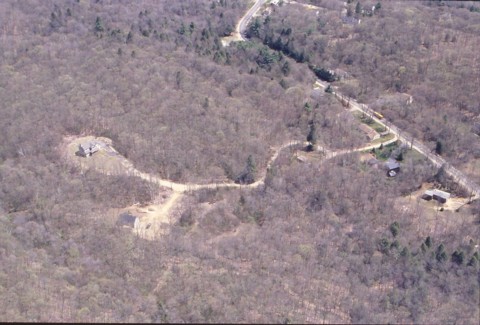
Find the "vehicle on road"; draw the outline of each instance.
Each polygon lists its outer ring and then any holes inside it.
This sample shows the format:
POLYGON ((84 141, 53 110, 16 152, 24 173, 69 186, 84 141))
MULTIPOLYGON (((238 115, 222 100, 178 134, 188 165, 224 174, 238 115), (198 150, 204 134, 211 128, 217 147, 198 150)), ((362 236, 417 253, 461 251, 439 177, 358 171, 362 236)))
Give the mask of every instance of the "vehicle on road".
POLYGON ((380 113, 375 111, 373 112, 376 117, 380 119, 382 119, 385 117, 380 113))

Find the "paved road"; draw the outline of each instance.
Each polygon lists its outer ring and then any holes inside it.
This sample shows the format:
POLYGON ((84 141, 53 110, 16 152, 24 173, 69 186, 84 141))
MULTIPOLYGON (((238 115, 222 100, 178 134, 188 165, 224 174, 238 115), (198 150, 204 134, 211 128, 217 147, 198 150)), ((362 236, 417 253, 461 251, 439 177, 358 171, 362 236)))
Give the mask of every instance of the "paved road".
POLYGON ((236 32, 240 35, 241 39, 245 41, 246 40, 244 36, 245 31, 247 26, 249 22, 253 16, 260 8, 266 1, 267 0, 256 0, 255 4, 250 8, 247 12, 240 20, 236 27, 236 32))
MULTIPOLYGON (((476 199, 480 198, 480 186, 472 181, 467 176, 447 162, 445 159, 435 154, 428 147, 418 140, 416 140, 407 132, 399 128, 386 119, 379 119, 373 114, 373 110, 368 107, 367 105, 359 103, 352 99, 349 102, 351 109, 357 110, 369 115, 373 120, 387 128, 403 142, 409 145, 414 149, 415 149, 429 159, 435 166, 439 167, 443 166, 446 173, 454 179, 459 184, 472 194, 472 199, 476 199)), ((314 85, 325 88, 329 83, 318 80, 314 85)), ((338 98, 348 98, 337 92, 332 93, 338 98)))

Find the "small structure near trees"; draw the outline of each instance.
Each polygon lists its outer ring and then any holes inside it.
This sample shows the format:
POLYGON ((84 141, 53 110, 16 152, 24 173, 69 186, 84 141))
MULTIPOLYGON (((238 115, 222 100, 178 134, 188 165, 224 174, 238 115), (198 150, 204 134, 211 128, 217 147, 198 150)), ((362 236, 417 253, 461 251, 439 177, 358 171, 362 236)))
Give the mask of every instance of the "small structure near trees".
POLYGON ((307 158, 303 156, 298 156, 296 157, 298 161, 303 162, 307 162, 307 158))
POLYGON ((123 227, 127 227, 135 229, 138 227, 139 222, 139 218, 133 215, 128 212, 123 212, 125 213, 120 214, 116 223, 117 226, 123 227))
POLYGON ((88 141, 90 142, 86 142, 79 145, 79 149, 77 153, 79 155, 83 157, 87 157, 92 156, 95 152, 99 151, 102 145, 103 144, 97 141, 88 141))
POLYGON ((389 158, 385 164, 385 166, 387 170, 387 176, 391 177, 395 177, 400 170, 400 163, 395 160, 396 159, 394 159, 389 158))
POLYGON ((350 74, 346 71, 338 68, 334 70, 333 71, 333 75, 334 73, 335 77, 336 75, 338 80, 343 80, 348 79, 350 78, 350 74))
POLYGON ((422 199, 429 201, 433 199, 443 204, 444 203, 450 198, 451 194, 447 192, 436 189, 431 189, 431 190, 424 191, 426 192, 422 195, 422 199))
POLYGON ((379 161, 374 157, 371 158, 367 160, 367 165, 372 167, 374 168, 378 168, 379 161))

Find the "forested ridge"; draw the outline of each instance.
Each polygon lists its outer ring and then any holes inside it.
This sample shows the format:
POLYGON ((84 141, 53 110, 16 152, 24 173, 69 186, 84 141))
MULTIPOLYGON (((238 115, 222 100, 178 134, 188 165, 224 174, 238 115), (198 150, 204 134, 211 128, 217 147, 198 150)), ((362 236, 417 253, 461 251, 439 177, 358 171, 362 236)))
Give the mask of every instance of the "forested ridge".
POLYGON ((438 144, 442 148, 439 153, 478 181, 478 162, 480 151, 478 138, 479 118, 480 111, 478 94, 480 69, 478 55, 479 42, 478 31, 479 11, 477 3, 466 1, 411 1, 401 7, 400 2, 355 1, 298 1, 307 4, 314 4, 314 8, 309 10, 299 5, 272 6, 270 15, 257 18, 250 26, 247 35, 259 39, 265 44, 300 62, 307 64, 324 80, 332 81, 346 72, 349 77, 336 83, 342 93, 372 106, 393 123, 429 145, 433 150, 438 144), (402 97, 393 95, 406 93, 414 98, 409 106, 402 97), (336 75, 330 75, 329 71, 341 71, 336 75))
MULTIPOLYGON (((345 41, 321 51, 317 43, 333 41, 332 32, 340 32, 330 11, 341 10, 342 1, 310 1, 326 10, 316 13, 294 5, 270 6, 272 12, 251 22, 260 26, 250 40, 222 47, 221 38, 230 34, 250 3, 236 0, 125 1, 85 0, 1 1, 0 6, 0 235, 0 321, 113 322, 411 323, 477 323, 479 318, 479 242, 480 206, 477 201, 454 211, 427 208, 409 195, 425 182, 433 182, 461 195, 461 190, 423 158, 399 146, 391 155, 402 155, 402 171, 396 178, 387 178, 383 170, 371 167, 359 152, 329 159, 316 159, 320 153, 311 153, 306 163, 296 159, 294 148, 283 150, 267 172, 264 185, 254 189, 205 189, 185 194, 168 233, 154 241, 143 240, 130 230, 116 226, 112 209, 155 201, 162 191, 154 184, 133 176, 107 175, 73 166, 64 158, 64 137, 103 136, 112 139, 114 147, 140 170, 180 183, 249 182, 265 169, 273 147, 292 141, 309 141, 330 149, 358 148, 367 142, 358 122, 332 95, 311 88, 316 78, 312 65, 327 69, 345 67, 344 58, 358 52, 349 49, 361 43, 345 41), (281 48, 272 48, 266 36, 285 41, 291 36, 290 42, 309 59, 300 60, 281 48), (316 24, 310 33, 315 41, 300 36, 307 23, 316 24), (281 31, 289 23, 292 31, 281 31)), ((414 106, 378 108, 387 116, 432 145, 441 142, 443 154, 462 166, 476 158, 475 123, 462 117, 477 113, 474 72, 436 64, 455 52, 431 59, 425 74, 407 71, 408 79, 386 80, 388 72, 367 68, 353 57, 347 70, 369 88, 360 93, 358 84, 336 82, 341 90, 367 102, 387 92, 407 92, 414 95, 414 106), (430 107, 419 91, 432 95, 437 104, 430 107), (446 122, 428 124, 422 115, 446 122), (441 78, 453 80, 440 92, 441 78)), ((406 6, 415 21, 423 16, 426 30, 432 28, 439 9, 453 17, 447 44, 464 41, 465 61, 477 65, 474 56, 476 24, 455 25, 462 16, 478 23, 480 12, 458 7, 382 2, 377 22, 351 28, 371 52, 363 60, 378 59, 386 67, 407 58, 400 47, 395 58, 382 51, 388 42, 378 41, 378 48, 369 44, 384 34, 397 35, 391 24, 406 6)), ((423 65, 423 55, 408 57, 414 64, 423 65)), ((432 49, 438 45, 431 34, 432 49)))

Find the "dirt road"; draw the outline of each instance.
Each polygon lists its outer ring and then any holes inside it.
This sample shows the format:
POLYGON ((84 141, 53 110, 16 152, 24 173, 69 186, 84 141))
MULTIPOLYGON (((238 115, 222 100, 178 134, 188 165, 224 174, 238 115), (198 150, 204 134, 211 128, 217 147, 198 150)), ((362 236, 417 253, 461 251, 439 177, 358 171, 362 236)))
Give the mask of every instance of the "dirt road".
MULTIPOLYGON (((74 160, 81 165, 83 165, 82 169, 94 168, 98 171, 108 175, 119 174, 124 174, 138 177, 162 187, 168 188, 172 190, 170 197, 166 201, 161 204, 152 204, 137 211, 142 215, 138 226, 134 230, 140 237, 150 240, 154 240, 160 235, 164 234, 166 228, 170 222, 170 217, 173 209, 181 200, 185 192, 195 191, 205 189, 234 188, 253 189, 264 185, 268 172, 272 167, 282 150, 294 147, 306 147, 308 143, 300 141, 290 141, 279 146, 271 148, 272 154, 265 167, 257 176, 257 180, 252 184, 222 183, 199 184, 185 183, 179 183, 164 179, 154 175, 140 171, 134 167, 133 163, 121 155, 111 144, 111 140, 106 138, 97 138, 90 136, 68 140, 67 149, 70 160, 74 160), (75 148, 77 148, 79 143, 83 143, 87 140, 85 139, 103 141, 105 145, 100 150, 91 157, 87 158, 83 158, 75 156, 75 148)), ((369 144, 358 148, 332 151, 327 148, 316 146, 315 151, 323 153, 323 160, 328 160, 341 155, 356 152, 364 151, 379 147, 381 143, 373 145, 369 144)), ((384 145, 394 142, 396 138, 383 142, 384 145)))

